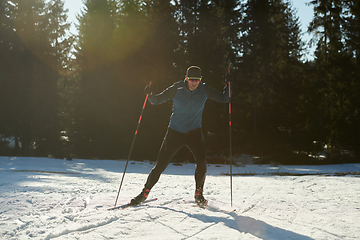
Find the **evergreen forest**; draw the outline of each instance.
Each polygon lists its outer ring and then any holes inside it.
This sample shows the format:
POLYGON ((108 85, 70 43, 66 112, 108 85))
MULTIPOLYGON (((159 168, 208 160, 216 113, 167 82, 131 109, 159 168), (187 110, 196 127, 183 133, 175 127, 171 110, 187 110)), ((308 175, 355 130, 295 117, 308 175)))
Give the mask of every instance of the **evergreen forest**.
MULTIPOLYGON (((151 80, 154 93, 159 93, 175 82, 183 80, 188 66, 195 65, 201 67, 204 82, 220 91, 225 87, 229 66, 233 84, 232 107, 232 153, 234 157, 246 154, 257 156, 259 163, 274 161, 284 164, 306 164, 360 162, 360 12, 358 0, 308 0, 313 9, 313 18, 307 29, 312 36, 311 44, 316 47, 313 60, 304 60, 303 55, 312 47, 302 41, 299 18, 291 0, 83 0, 83 7, 78 17, 77 34, 70 33, 70 25, 63 0, 0 0, 0 155, 67 158, 106 159, 127 159, 145 97, 144 88, 151 80)), ((169 122, 172 106, 172 101, 159 105, 146 104, 132 154, 131 159, 155 161, 169 122)), ((227 163, 229 156, 229 105, 208 100, 203 115, 203 131, 207 145, 209 163, 227 163)), ((174 161, 193 161, 191 153, 185 147, 175 156, 174 161)))

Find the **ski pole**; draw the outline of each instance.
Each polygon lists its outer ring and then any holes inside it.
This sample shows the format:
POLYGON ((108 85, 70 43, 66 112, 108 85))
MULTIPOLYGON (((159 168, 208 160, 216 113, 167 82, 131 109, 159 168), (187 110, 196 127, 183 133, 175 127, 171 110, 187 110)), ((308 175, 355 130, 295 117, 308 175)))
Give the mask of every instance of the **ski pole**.
MULTIPOLYGON (((142 117, 146 104, 148 97, 149 94, 146 94, 145 100, 143 104, 143 105, 138 122, 137 126, 133 139, 130 150, 128 156, 124 171, 122 177, 120 185, 118 191, 116 199, 114 206, 115 208, 117 203, 117 202, 120 192, 123 182, 127 168, 133 148, 135 141, 139 128, 139 127, 142 117)), ((151 80, 149 84, 151 87, 152 83, 151 80)))
POLYGON ((233 196, 232 176, 232 131, 231 126, 232 128, 231 112, 232 108, 231 103, 231 82, 229 78, 231 63, 230 63, 227 74, 228 85, 229 99, 229 139, 230 157, 230 181, 231 199, 231 208, 233 205, 233 196))

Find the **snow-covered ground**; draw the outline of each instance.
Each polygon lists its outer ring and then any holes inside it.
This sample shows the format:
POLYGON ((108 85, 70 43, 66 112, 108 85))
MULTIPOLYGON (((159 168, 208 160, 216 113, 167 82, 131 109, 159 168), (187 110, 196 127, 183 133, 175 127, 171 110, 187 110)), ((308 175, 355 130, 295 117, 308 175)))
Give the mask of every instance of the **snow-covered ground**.
MULTIPOLYGON (((360 239, 360 178, 356 175, 336 176, 340 172, 360 172, 360 164, 354 164, 319 166, 281 166, 277 167, 252 165, 233 168, 233 173, 262 174, 252 176, 233 176, 233 207, 237 211, 229 212, 221 210, 231 210, 230 201, 230 178, 220 174, 229 172, 229 165, 209 165, 204 194, 209 201, 210 208, 202 209, 193 205, 194 183, 194 164, 179 166, 169 165, 151 192, 149 198, 159 199, 141 206, 114 211, 105 210, 114 205, 119 185, 126 161, 94 160, 77 160, 69 161, 56 159, 38 158, 0 157, 0 239, 262 239, 267 240, 284 239, 308 240, 313 239, 360 239), (291 176, 265 175, 261 173, 328 173, 328 175, 297 175, 291 176)), ((118 202, 123 205, 140 192, 148 174, 153 166, 150 162, 130 162, 118 202)))

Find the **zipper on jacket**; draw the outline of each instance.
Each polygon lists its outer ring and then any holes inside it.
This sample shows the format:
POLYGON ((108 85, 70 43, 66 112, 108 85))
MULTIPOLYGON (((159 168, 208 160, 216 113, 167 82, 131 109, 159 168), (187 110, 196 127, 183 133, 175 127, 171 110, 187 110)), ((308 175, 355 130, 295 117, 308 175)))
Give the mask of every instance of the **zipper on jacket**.
POLYGON ((186 126, 186 133, 188 133, 188 125, 191 113, 192 103, 192 98, 193 92, 190 91, 190 107, 188 115, 188 118, 186 126))

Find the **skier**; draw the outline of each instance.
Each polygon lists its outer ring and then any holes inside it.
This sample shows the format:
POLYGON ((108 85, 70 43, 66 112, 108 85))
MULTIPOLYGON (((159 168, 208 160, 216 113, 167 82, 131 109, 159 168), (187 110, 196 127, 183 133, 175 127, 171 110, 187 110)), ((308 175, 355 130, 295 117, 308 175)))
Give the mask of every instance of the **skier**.
POLYGON ((148 99, 152 105, 161 104, 169 100, 173 100, 173 107, 168 128, 159 151, 156 164, 149 174, 147 180, 141 193, 131 200, 131 205, 138 205, 145 201, 148 196, 150 191, 159 179, 161 174, 166 168, 173 157, 182 146, 187 146, 193 155, 196 162, 195 180, 196 184, 195 193, 195 202, 200 206, 207 206, 207 201, 203 195, 203 190, 206 174, 206 146, 202 130, 202 115, 205 103, 208 98, 212 99, 219 102, 229 102, 229 97, 228 88, 225 87, 223 94, 208 85, 202 82, 202 78, 201 69, 197 66, 192 66, 187 69, 184 80, 175 83, 159 94, 153 96, 150 84, 146 86, 144 92, 150 95, 148 99))

